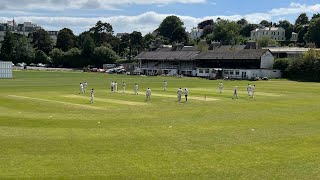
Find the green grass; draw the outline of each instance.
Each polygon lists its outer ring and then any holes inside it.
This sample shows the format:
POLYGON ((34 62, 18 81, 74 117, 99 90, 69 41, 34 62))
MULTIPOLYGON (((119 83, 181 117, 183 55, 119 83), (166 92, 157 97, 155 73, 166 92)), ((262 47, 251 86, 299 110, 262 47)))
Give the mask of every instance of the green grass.
POLYGON ((296 82, 284 80, 275 80, 254 82, 242 81, 224 81, 224 93, 218 94, 218 82, 195 78, 150 77, 112 75, 89 73, 15 71, 13 79, 0 79, 0 179, 9 178, 17 178, 44 179, 48 178, 69 179, 320 179, 320 84, 296 82), (95 104, 89 104, 89 94, 78 95, 79 83, 88 81, 89 88, 96 88, 95 104), (177 103, 175 94, 178 87, 188 87, 190 99, 187 103, 177 103), (113 79, 118 82, 120 92, 122 80, 127 83, 127 93, 110 93, 110 83, 113 79), (248 98, 245 91, 247 83, 254 83, 256 87, 256 98, 248 98), (239 85, 240 99, 232 100, 232 88, 239 85), (147 87, 151 88, 153 95, 150 102, 145 102, 145 91, 147 87), (133 95, 133 85, 136 81, 139 85, 140 95, 133 95), (161 90, 164 79, 168 82, 168 89, 166 93, 161 90))

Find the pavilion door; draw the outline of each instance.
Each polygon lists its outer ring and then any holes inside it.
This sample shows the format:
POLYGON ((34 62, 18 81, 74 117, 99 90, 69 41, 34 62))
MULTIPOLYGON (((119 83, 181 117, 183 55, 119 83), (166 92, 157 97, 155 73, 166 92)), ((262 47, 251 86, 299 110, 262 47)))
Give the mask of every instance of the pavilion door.
POLYGON ((242 79, 246 79, 247 77, 247 72, 242 72, 242 79))

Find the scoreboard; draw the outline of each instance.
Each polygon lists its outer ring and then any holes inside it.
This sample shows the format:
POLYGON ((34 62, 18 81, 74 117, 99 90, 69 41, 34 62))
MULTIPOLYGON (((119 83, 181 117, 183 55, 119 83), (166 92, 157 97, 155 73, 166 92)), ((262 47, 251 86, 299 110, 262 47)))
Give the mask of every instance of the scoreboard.
POLYGON ((7 78, 13 78, 12 69, 12 62, 10 61, 0 61, 0 79, 7 78))

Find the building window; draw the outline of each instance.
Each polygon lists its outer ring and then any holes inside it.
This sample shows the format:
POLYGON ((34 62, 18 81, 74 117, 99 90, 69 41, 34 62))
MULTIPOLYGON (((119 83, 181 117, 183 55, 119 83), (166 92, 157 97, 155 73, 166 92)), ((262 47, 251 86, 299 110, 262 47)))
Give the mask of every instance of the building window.
POLYGON ((229 75, 228 70, 224 70, 224 74, 228 75, 228 73, 229 75))
POLYGON ((230 71, 230 75, 233 75, 235 73, 232 71, 230 71))
POLYGON ((205 73, 209 73, 209 69, 207 69, 206 68, 205 73))
POLYGON ((280 32, 278 32, 278 35, 280 35, 280 32))
POLYGON ((240 74, 239 70, 236 70, 236 75, 239 75, 240 74))

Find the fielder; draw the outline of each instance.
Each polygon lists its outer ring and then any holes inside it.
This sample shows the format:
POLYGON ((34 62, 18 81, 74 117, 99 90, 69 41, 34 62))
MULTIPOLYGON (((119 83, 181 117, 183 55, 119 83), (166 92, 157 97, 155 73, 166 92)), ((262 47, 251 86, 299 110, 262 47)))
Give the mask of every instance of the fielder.
POLYGON ((92 89, 91 92, 91 97, 90 102, 93 103, 94 101, 94 89, 92 89))
POLYGON ((165 80, 163 86, 165 92, 166 92, 167 86, 167 82, 165 80))
POLYGON ((84 94, 86 91, 87 86, 88 88, 88 83, 86 82, 84 82, 84 94))
POLYGON ((111 85, 111 92, 115 91, 114 90, 113 86, 114 88, 114 82, 112 80, 111 85))
POLYGON ((117 92, 118 90, 118 86, 117 82, 114 82, 114 92, 117 92))
POLYGON ((238 86, 235 86, 234 89, 234 93, 232 98, 233 100, 236 96, 236 99, 238 99, 238 95, 237 92, 238 86))
POLYGON ((249 83, 247 87, 248 96, 252 95, 251 94, 251 91, 252 87, 249 83))
POLYGON ((151 89, 149 87, 146 92, 146 101, 150 101, 151 97, 151 89))
POLYGON ((82 83, 80 83, 80 90, 79 94, 83 94, 84 92, 84 87, 82 83))
POLYGON ((123 93, 125 93, 126 87, 126 83, 124 81, 122 84, 123 89, 123 93))
POLYGON ((255 85, 254 84, 251 88, 251 96, 253 99, 255 90, 255 85))
POLYGON ((188 99, 186 98, 188 98, 188 94, 189 92, 187 88, 184 89, 184 91, 186 103, 188 99))
POLYGON ((220 95, 222 93, 223 85, 223 83, 221 81, 219 84, 219 89, 220 95))
POLYGON ((139 84, 135 83, 134 88, 134 94, 138 94, 138 85, 139 84))
POLYGON ((178 103, 179 102, 181 102, 182 90, 180 87, 177 92, 178 103))

